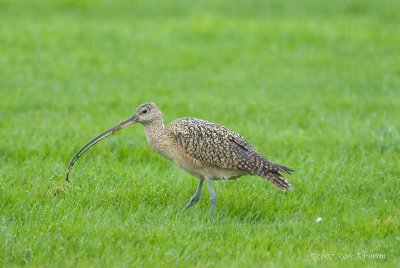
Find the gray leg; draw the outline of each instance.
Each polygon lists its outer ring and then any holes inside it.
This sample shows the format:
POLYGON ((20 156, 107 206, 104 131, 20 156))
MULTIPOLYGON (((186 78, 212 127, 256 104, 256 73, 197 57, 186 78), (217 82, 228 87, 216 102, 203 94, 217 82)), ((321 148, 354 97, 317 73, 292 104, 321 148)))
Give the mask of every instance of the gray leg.
POLYGON ((199 201, 201 194, 203 182, 203 178, 202 180, 201 178, 197 188, 195 195, 192 196, 190 200, 185 207, 185 209, 187 209, 189 208, 199 201))
POLYGON ((210 193, 210 211, 212 217, 214 215, 216 200, 216 195, 212 187, 211 182, 208 178, 206 181, 208 188, 208 189, 210 193))

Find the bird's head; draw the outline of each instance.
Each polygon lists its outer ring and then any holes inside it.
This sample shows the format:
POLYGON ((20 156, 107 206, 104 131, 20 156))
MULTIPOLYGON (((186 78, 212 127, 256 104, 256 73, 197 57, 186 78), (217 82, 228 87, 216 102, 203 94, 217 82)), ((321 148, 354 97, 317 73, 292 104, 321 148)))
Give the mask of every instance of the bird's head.
POLYGON ((155 121, 162 120, 162 115, 160 110, 156 105, 156 104, 152 102, 148 102, 143 104, 142 104, 137 108, 135 113, 131 118, 133 121, 141 123, 144 125, 155 121))

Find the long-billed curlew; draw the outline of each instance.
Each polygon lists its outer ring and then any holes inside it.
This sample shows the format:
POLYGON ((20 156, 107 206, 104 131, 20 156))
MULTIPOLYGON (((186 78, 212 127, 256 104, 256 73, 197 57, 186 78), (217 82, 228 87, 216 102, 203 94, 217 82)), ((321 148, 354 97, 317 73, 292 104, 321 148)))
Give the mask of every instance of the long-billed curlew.
POLYGON ((150 102, 139 106, 133 116, 99 135, 93 139, 77 152, 69 164, 66 178, 69 182, 69 174, 73 166, 80 156, 99 141, 121 129, 138 122, 144 126, 147 140, 151 148, 163 156, 173 161, 181 168, 200 179, 197 190, 185 207, 189 208, 199 200, 204 180, 210 193, 210 207, 211 215, 214 215, 216 196, 211 184, 211 180, 220 179, 234 179, 244 175, 256 175, 268 180, 277 186, 288 191, 292 186, 280 173, 290 173, 295 171, 287 167, 273 163, 255 150, 253 146, 237 133, 223 126, 203 120, 194 118, 183 118, 175 120, 165 127, 161 111, 155 104, 150 102))

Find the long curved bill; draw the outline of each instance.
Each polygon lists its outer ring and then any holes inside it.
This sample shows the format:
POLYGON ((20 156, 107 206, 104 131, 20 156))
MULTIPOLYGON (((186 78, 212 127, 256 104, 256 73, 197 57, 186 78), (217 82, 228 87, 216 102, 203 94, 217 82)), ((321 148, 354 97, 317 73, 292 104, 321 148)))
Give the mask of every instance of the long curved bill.
POLYGON ((77 152, 69 163, 68 168, 66 175, 66 179, 69 183, 69 175, 74 165, 81 156, 88 150, 97 143, 103 139, 126 127, 135 123, 139 120, 136 114, 130 118, 124 121, 110 129, 102 133, 91 140, 85 145, 77 152))

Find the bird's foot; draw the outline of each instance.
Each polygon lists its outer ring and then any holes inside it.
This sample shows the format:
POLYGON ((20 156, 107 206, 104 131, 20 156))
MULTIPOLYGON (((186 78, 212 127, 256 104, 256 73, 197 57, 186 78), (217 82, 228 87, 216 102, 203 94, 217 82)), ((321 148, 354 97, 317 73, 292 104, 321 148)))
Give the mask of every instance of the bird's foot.
POLYGON ((187 209, 189 208, 199 201, 201 194, 203 182, 202 178, 199 182, 195 195, 193 195, 188 203, 185 207, 185 209, 187 209))
POLYGON ((185 209, 187 209, 191 207, 199 201, 200 197, 200 196, 196 194, 197 195, 192 196, 189 202, 186 204, 185 209))

